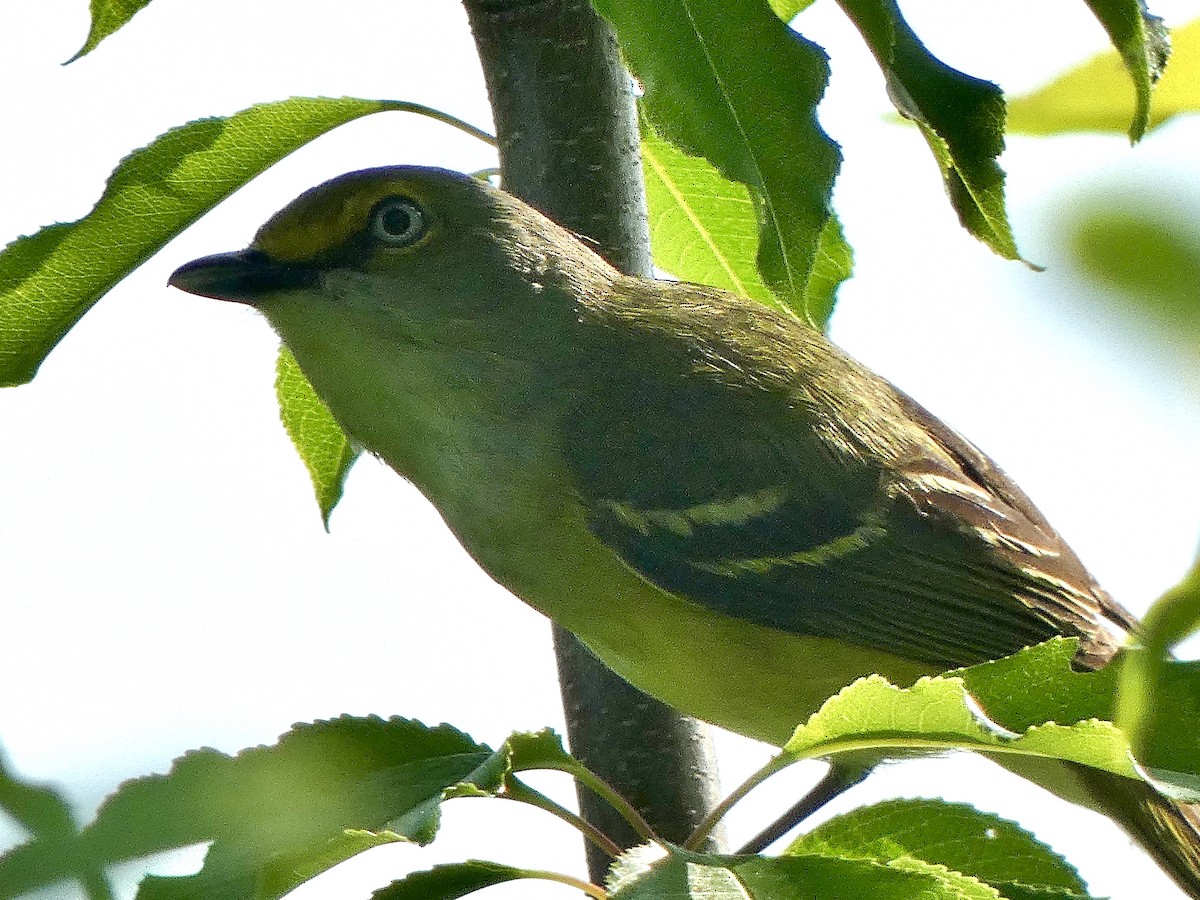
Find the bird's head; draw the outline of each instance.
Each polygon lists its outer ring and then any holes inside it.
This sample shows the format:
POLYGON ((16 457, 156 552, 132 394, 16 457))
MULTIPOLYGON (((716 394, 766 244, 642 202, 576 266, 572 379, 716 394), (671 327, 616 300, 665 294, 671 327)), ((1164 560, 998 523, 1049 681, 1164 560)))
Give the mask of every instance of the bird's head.
POLYGON ((446 448, 471 446, 488 433, 525 434, 548 381, 574 355, 581 309, 591 298, 605 293, 619 274, 569 232, 520 201, 476 178, 430 168, 392 167, 348 173, 303 194, 264 224, 246 250, 200 258, 177 269, 169 283, 193 294, 245 303, 266 316, 344 429, 407 476, 430 485, 436 466, 452 468, 446 448))
POLYGON ((246 250, 201 258, 178 268, 169 283, 197 295, 246 303, 264 313, 304 365, 305 346, 321 335, 328 341, 355 343, 355 336, 385 338, 397 346, 521 353, 527 339, 556 340, 546 334, 573 317, 573 306, 581 297, 606 290, 617 273, 572 235, 530 207, 481 180, 445 170, 415 167, 388 167, 348 173, 304 193, 264 224, 246 250))

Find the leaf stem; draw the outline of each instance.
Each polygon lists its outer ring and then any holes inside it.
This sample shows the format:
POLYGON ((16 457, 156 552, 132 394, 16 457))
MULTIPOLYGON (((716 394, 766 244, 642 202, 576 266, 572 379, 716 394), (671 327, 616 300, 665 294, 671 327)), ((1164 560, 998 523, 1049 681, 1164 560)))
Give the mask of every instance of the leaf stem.
POLYGON ((584 837, 608 855, 614 858, 620 855, 622 848, 598 828, 584 819, 518 779, 509 775, 504 793, 500 795, 504 798, 526 803, 554 815, 580 831, 584 837))

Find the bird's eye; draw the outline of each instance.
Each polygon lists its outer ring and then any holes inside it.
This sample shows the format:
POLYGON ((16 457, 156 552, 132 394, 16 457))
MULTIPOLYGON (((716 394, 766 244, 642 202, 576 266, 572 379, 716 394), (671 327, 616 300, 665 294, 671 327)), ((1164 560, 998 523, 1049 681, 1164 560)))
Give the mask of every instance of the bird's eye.
POLYGON ((370 228, 373 236, 381 242, 394 247, 407 247, 417 242, 426 231, 426 218, 420 206, 409 198, 393 198, 380 202, 373 211, 370 228))

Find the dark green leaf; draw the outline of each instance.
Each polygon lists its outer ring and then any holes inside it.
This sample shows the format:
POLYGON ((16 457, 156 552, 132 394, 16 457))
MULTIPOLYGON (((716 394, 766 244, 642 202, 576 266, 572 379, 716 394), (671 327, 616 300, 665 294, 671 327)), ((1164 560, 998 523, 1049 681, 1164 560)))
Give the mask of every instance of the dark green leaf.
MULTIPOLYGON (((317 872, 321 860, 339 862, 347 845, 346 828, 378 832, 384 825, 440 799, 442 793, 491 758, 492 751, 446 725, 430 728, 411 720, 344 717, 294 728, 275 745, 245 750, 234 758, 210 749, 189 753, 176 762, 169 774, 126 782, 101 808, 94 822, 83 831, 83 842, 90 857, 100 865, 206 841, 213 841, 204 868, 197 875, 147 881, 142 897, 237 896, 248 885, 291 884, 287 871, 317 872)), ((0 897, 7 898, 71 874, 65 862, 53 858, 58 849, 36 840, 12 852, 17 859, 50 860, 38 871, 38 880, 10 878, 9 857, 0 860, 0 897)), ((417 822, 420 838, 430 837, 427 818, 417 822)))
POLYGON ((28 783, 11 772, 4 757, 0 753, 0 808, 26 829, 42 847, 46 848, 46 854, 19 854, 5 861, 0 871, 0 895, 4 895, 7 884, 43 884, 72 876, 80 879, 91 900, 107 900, 111 895, 102 864, 94 860, 81 843, 79 832, 68 804, 59 793, 48 786, 28 783))
POLYGON ((276 392, 282 422, 297 451, 309 472, 323 521, 328 529, 329 517, 342 495, 345 480, 360 451, 349 440, 300 369, 294 357, 286 347, 281 347, 277 362, 276 392))
POLYGON ((112 287, 213 206, 280 159, 332 128, 368 114, 389 110, 417 112, 485 136, 446 115, 412 103, 345 98, 296 98, 255 106, 226 118, 201 119, 170 131, 125 158, 110 177, 103 194, 93 210, 75 223, 51 225, 34 235, 17 239, 0 254, 0 387, 29 381, 47 354, 88 309, 112 287))
POLYGON ((524 870, 495 863, 474 860, 458 864, 438 866, 428 871, 416 872, 373 893, 371 900, 453 900, 494 885, 529 877, 528 873, 524 870))
POLYGON ((829 308, 828 283, 812 286, 814 262, 830 214, 829 197, 841 156, 836 146, 818 126, 815 109, 828 81, 828 63, 823 50, 787 29, 764 0, 597 0, 595 8, 613 24, 626 59, 646 90, 642 106, 656 132, 685 153, 706 158, 724 178, 749 186, 759 229, 758 267, 765 282, 786 308, 815 327, 823 327, 829 308))
POLYGON ((949 197, 964 227, 1003 258, 1021 259, 1005 211, 1004 174, 996 160, 1004 148, 1005 109, 1001 91, 995 84, 958 72, 933 56, 909 27, 894 0, 838 0, 871 49, 883 71, 891 97, 899 112, 918 125, 939 164, 949 197))

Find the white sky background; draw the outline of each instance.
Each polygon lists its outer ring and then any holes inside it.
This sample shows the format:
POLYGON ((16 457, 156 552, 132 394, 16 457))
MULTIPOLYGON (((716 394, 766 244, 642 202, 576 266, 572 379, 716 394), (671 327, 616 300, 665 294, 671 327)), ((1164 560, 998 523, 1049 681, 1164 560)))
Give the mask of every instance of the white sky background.
MULTIPOLYGON (((495 164, 490 149, 448 128, 394 112, 347 125, 280 163, 187 232, 102 301, 54 352, 33 385, 0 392, 0 744, 22 774, 59 783, 87 811, 124 778, 166 769, 176 754, 205 744, 229 752, 272 740, 294 722, 353 712, 447 720, 485 742, 561 720, 546 623, 485 578, 462 553, 417 493, 372 459, 358 463, 326 535, 302 468, 277 421, 272 389, 275 337, 254 312, 166 289, 167 274, 192 257, 245 246, 260 222, 308 186, 354 168, 402 162, 474 169, 495 164)), ((982 446, 1017 478, 1108 587, 1137 612, 1184 572, 1196 547, 1200 501, 1198 367, 1153 357, 1137 338, 1094 327, 1102 317, 1078 300, 1089 289, 1072 278, 1048 221, 1074 189, 1140 178, 1197 192, 1200 119, 1172 124, 1132 151, 1121 137, 1013 138, 1005 158, 1015 230, 1028 256, 1053 268, 1045 275, 997 259, 959 230, 917 132, 888 124, 881 77, 837 7, 824 0, 797 24, 833 56, 834 78, 821 119, 847 156, 836 199, 859 266, 836 316, 834 338, 982 446)), ((491 119, 464 15, 456 2, 157 0, 89 57, 62 69, 87 32, 84 0, 7 0, 0 8, 0 73, 7 121, 0 135, 0 242, 88 211, 117 160, 175 124, 295 94, 419 100, 486 127, 491 119)), ((1077 863, 1096 893, 1121 899, 1180 895, 1116 828, 982 762, 953 758, 894 765, 836 804, 836 810, 893 795, 949 795, 1019 819, 1077 863)), ((1082 3, 913 1, 904 6, 914 27, 946 61, 1016 92, 1030 88, 1106 46, 1082 3)), ((579 868, 578 838, 565 825, 511 803, 449 803, 443 835, 431 849, 383 848, 352 865, 360 879, 336 896, 361 897, 409 868, 474 857, 544 868, 579 868)), ((731 819, 733 838, 747 835, 820 771, 815 765, 776 782, 775 796, 731 819)), ((729 735, 719 739, 727 788, 765 761, 769 749, 729 735)), ((1157 0, 1153 10, 1178 23, 1198 14, 1195 0, 1157 0)), ((565 897, 562 887, 522 883, 484 896, 565 897)), ((159 863, 159 872, 197 864, 195 856, 159 863)), ((295 896, 320 897, 316 884, 295 896)))

